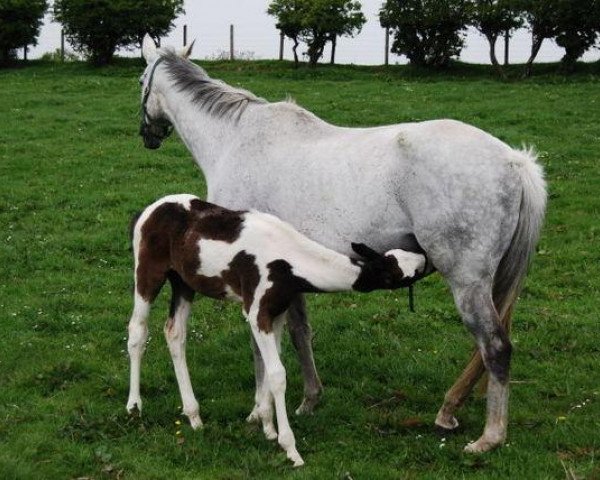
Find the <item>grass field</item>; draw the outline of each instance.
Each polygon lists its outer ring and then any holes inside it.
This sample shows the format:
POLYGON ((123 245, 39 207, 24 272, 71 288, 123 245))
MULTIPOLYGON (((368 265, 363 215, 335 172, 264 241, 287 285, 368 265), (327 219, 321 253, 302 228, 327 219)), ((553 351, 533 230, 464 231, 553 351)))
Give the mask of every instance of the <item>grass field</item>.
MULTIPOLYGON (((488 69, 460 67, 442 76, 420 74, 406 68, 323 67, 313 72, 271 62, 206 64, 209 73, 274 101, 292 95, 298 103, 337 125, 362 126, 449 117, 469 122, 518 147, 524 142, 537 146, 550 185, 549 213, 534 265, 516 312, 509 438, 507 446, 479 457, 462 454, 463 446, 482 432, 485 399, 475 396, 458 415, 462 425, 458 433, 441 437, 431 427, 442 398, 470 354, 471 341, 458 318, 447 288, 439 276, 430 277, 416 287, 417 311, 409 314, 404 292, 310 296, 309 309, 315 334, 316 362, 325 385, 325 398, 313 416, 291 419, 306 467, 294 471, 277 445, 267 442, 259 429, 243 422, 252 405, 254 383, 248 332, 237 305, 197 300, 191 322, 187 358, 206 428, 194 433, 181 415, 175 378, 162 334, 168 296, 166 288, 152 314, 151 335, 142 373, 143 417, 129 419, 125 412, 128 383, 126 325, 130 311, 132 278, 127 226, 132 213, 163 194, 180 192, 205 193, 204 180, 176 135, 157 151, 145 151, 137 134, 141 64, 132 60, 100 71, 78 64, 58 66, 41 64, 0 72, 0 371, 0 479, 163 479, 327 478, 350 479, 424 478, 600 478, 600 274, 600 68, 597 64, 570 78, 544 74, 527 81, 505 83, 495 80, 488 69)), ((301 400, 302 384, 294 351, 286 338, 284 361, 288 369, 288 410, 301 400)))

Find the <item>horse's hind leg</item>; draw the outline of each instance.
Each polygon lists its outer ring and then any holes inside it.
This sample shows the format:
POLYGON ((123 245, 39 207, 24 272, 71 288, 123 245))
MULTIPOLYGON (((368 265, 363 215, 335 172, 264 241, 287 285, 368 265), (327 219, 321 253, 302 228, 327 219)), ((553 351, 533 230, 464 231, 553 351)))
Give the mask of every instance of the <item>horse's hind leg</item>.
POLYGON ((436 417, 435 424, 439 427, 445 430, 454 430, 459 424, 454 414, 464 403, 483 374, 485 369, 480 353, 477 349, 473 354, 467 365, 459 377, 445 395, 444 402, 436 417))
POLYGON ((316 369, 312 347, 312 332, 307 317, 305 300, 303 295, 298 295, 292 302, 288 311, 288 327, 292 342, 297 352, 304 381, 304 397, 302 403, 296 410, 296 414, 309 414, 313 412, 314 408, 318 402, 323 389, 322 384, 316 369))
MULTIPOLYGON (((489 374, 487 396, 487 415, 485 428, 481 438, 465 447, 466 452, 484 452, 501 445, 506 438, 508 415, 509 373, 512 347, 507 333, 501 324, 492 299, 492 290, 491 281, 484 280, 468 285, 458 285, 452 282, 452 289, 457 307, 461 314, 463 321, 474 337, 485 366, 489 374)), ((481 370, 476 370, 466 376, 464 391, 470 390, 481 375, 481 370)))
POLYGON ((181 278, 176 272, 170 272, 168 277, 172 287, 172 295, 169 316, 164 328, 164 333, 172 359, 183 405, 183 412, 188 418, 193 429, 202 428, 202 422, 199 413, 199 406, 193 391, 186 360, 186 349, 187 323, 191 309, 191 303, 195 293, 181 278))

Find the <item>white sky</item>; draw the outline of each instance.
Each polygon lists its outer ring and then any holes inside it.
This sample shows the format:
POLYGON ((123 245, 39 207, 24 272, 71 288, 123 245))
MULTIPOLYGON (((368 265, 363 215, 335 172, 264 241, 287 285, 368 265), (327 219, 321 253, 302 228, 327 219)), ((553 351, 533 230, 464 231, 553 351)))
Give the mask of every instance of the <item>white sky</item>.
MULTIPOLYGON (((188 42, 196 37, 193 58, 209 58, 229 49, 229 24, 235 24, 235 50, 243 52, 252 52, 255 59, 272 59, 278 57, 279 45, 279 37, 274 18, 266 14, 268 0, 186 0, 185 5, 186 13, 175 20, 175 27, 167 38, 163 39, 161 43, 178 46, 182 45, 184 23, 188 25, 188 42)), ((359 35, 354 38, 339 38, 336 54, 336 63, 374 64, 382 64, 384 57, 384 30, 379 26, 378 11, 384 0, 361 0, 367 21, 359 35)), ((49 14, 42 28, 38 46, 30 48, 29 57, 34 58, 60 47, 60 25, 53 22, 49 14)), ((467 36, 466 45, 460 57, 462 61, 476 63, 489 63, 488 42, 475 31, 470 29, 467 36)), ((511 62, 521 63, 527 60, 531 43, 529 32, 523 30, 516 33, 511 41, 510 52, 511 62)), ((551 41, 546 39, 535 61, 541 62, 558 61, 562 56, 563 50, 551 41)), ((600 59, 600 49, 591 49, 584 55, 583 60, 594 61, 600 59)), ((285 41, 285 58, 292 59, 291 42, 285 41)), ((390 54, 390 63, 406 63, 405 58, 390 54)), ((503 42, 498 41, 497 54, 499 59, 503 59, 503 42)), ((121 55, 139 55, 139 50, 130 52, 120 52, 121 55)), ((328 49, 324 56, 323 61, 330 59, 328 49)), ((302 44, 298 51, 303 51, 302 44)))

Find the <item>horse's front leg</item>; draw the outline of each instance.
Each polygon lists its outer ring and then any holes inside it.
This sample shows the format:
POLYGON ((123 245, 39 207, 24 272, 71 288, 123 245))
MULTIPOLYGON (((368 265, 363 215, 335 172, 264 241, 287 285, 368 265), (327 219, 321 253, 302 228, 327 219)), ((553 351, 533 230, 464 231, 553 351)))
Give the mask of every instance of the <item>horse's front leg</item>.
POLYGON ((302 402, 296 411, 296 415, 312 413, 319 400, 323 390, 323 387, 315 366, 312 345, 312 331, 307 317, 305 300, 303 295, 298 295, 292 302, 288 311, 288 328, 292 342, 296 350, 299 359, 304 382, 304 397, 302 402))

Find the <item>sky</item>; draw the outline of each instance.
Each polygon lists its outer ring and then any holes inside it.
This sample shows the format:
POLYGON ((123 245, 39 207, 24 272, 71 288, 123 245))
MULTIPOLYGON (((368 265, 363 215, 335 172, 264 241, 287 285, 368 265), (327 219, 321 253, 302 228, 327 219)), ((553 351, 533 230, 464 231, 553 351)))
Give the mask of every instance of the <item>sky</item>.
MULTIPOLYGON (((279 50, 279 34, 275 27, 275 19, 266 14, 269 0, 186 0, 185 5, 186 13, 176 19, 174 28, 168 36, 161 41, 163 45, 181 46, 183 41, 183 24, 188 25, 188 41, 196 39, 192 57, 198 59, 212 58, 229 51, 229 25, 234 24, 234 48, 244 56, 259 59, 277 58, 279 50)), ((335 63, 380 64, 384 62, 385 39, 384 30, 379 26, 378 13, 383 0, 361 0, 367 21, 360 34, 353 38, 338 38, 335 63)), ((36 58, 47 52, 53 51, 60 47, 60 25, 53 22, 51 16, 47 14, 39 39, 39 46, 29 48, 29 58, 36 58)), ((469 29, 466 38, 466 44, 460 57, 462 61, 473 63, 489 63, 489 49, 487 41, 473 29, 469 29)), ((517 32, 511 41, 510 50, 510 62, 521 63, 527 60, 531 45, 530 34, 524 29, 517 32)), ((542 62, 559 61, 564 51, 552 41, 546 39, 535 61, 542 62)), ((600 59, 600 49, 593 49, 584 54, 583 61, 595 61, 600 59)), ((286 40, 284 51, 284 58, 292 59, 291 42, 286 40)), ((407 63, 405 58, 390 54, 390 63, 407 63)), ((503 42, 498 42, 497 53, 499 59, 503 59, 503 42)), ((119 55, 139 55, 139 51, 121 51, 119 55)), ((329 51, 326 50, 324 58, 329 59, 329 51)), ((302 45, 298 50, 303 51, 302 45)))

